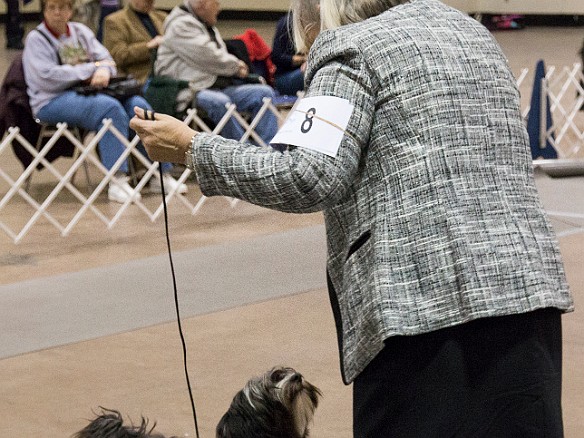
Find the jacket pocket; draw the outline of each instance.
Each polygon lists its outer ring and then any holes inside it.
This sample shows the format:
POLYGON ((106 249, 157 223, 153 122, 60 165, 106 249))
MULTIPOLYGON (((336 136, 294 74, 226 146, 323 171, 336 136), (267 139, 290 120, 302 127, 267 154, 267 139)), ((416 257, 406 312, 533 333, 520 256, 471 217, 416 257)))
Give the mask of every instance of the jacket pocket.
POLYGON ((348 251, 348 253, 345 260, 348 260, 351 256, 353 254, 357 251, 370 239, 371 235, 371 231, 367 230, 352 243, 348 251))

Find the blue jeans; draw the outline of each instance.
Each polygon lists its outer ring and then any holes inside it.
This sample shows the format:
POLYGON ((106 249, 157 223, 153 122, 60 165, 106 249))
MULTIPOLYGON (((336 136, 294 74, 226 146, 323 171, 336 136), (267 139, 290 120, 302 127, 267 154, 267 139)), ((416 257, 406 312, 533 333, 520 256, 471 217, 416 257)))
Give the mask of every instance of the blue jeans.
POLYGON ((299 68, 292 71, 287 72, 276 75, 275 80, 275 87, 277 91, 281 94, 295 96, 298 91, 302 91, 304 88, 304 74, 299 68))
MULTIPOLYGON (((264 97, 273 98, 275 95, 274 91, 270 86, 257 84, 248 84, 244 85, 231 86, 221 90, 216 90, 208 89, 199 91, 196 96, 195 103, 195 107, 205 111, 214 124, 218 124, 227 111, 225 105, 232 103, 236 105, 238 112, 249 112, 254 118, 262 106, 264 97)), ((267 145, 278 131, 278 123, 276 115, 268 110, 263 116, 257 125, 255 131, 267 145)), ((245 131, 235 119, 231 117, 222 130, 220 134, 224 137, 239 140, 244 135, 245 131)))
MULTIPOLYGON (((123 104, 116 99, 104 94, 98 94, 86 96, 78 94, 73 91, 67 91, 53 99, 38 111, 37 118, 44 123, 53 124, 64 122, 71 126, 82 128, 91 131, 98 131, 102 126, 103 119, 110 118, 114 127, 128 139, 130 134, 129 123, 130 119, 134 114, 134 106, 150 109, 152 108, 142 96, 134 96, 125 100, 123 104)), ((99 143, 99 154, 103 164, 109 171, 125 149, 118 139, 108 130, 99 143)), ((118 169, 122 172, 127 173, 129 168, 126 160, 118 169)), ((163 163, 162 171, 166 171, 172 166, 168 163, 163 163)), ((147 155, 141 143, 137 146, 142 154, 147 155)))

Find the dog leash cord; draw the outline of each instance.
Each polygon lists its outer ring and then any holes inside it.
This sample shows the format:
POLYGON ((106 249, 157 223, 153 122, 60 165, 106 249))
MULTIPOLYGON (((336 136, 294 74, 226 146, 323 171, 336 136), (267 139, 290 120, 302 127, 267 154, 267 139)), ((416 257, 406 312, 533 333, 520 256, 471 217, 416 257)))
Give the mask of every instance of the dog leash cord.
POLYGON ((196 438, 199 438, 199 432, 195 405, 188 371, 187 360, 187 348, 182 328, 179 305, 176 279, 173 261, 169 234, 168 217, 167 207, 165 195, 165 190, 162 171, 162 163, 159 163, 159 174, 161 185, 163 207, 165 228, 165 233, 168 252, 172 278, 173 284, 175 305, 178 328, 182 346, 183 354, 183 360, 185 376, 193 415, 196 438))

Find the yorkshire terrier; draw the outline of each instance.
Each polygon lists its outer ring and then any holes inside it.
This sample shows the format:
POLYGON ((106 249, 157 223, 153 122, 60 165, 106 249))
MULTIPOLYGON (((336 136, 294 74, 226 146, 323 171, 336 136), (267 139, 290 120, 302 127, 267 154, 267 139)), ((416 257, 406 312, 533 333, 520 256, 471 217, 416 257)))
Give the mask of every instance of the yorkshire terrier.
POLYGON ((307 438, 309 434, 309 428, 321 394, 320 390, 304 379, 302 375, 290 367, 278 367, 248 381, 244 388, 235 395, 228 411, 224 414, 216 428, 216 438, 307 438))
POLYGON ((117 411, 100 407, 102 412, 84 428, 75 434, 72 438, 165 438, 165 436, 154 431, 156 423, 150 428, 148 428, 148 420, 142 417, 140 426, 129 425, 125 425, 121 414, 117 411))
MULTIPOLYGON (((228 410, 223 416, 216 428, 216 438, 309 438, 309 428, 321 394, 320 390, 304 379, 302 375, 290 367, 277 367, 257 377, 250 379, 242 390, 235 395, 228 410)), ((118 411, 101 408, 102 412, 83 429, 75 434, 72 438, 165 438, 164 435, 154 432, 155 423, 148 429, 148 420, 142 417, 140 426, 124 425, 122 416, 118 411)))

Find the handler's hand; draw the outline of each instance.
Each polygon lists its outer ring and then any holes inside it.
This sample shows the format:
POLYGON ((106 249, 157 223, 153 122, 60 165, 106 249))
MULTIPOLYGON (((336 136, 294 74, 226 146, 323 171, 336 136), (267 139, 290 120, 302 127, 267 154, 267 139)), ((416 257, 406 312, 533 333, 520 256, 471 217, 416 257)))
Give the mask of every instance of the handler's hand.
POLYGON ((139 107, 134 107, 135 116, 130 120, 130 128, 136 131, 145 147, 150 158, 154 161, 179 163, 182 164, 185 162, 185 153, 190 147, 192 138, 197 132, 178 119, 165 114, 154 113, 154 120, 147 120, 151 118, 153 111, 149 110, 147 112, 143 109, 139 107))

